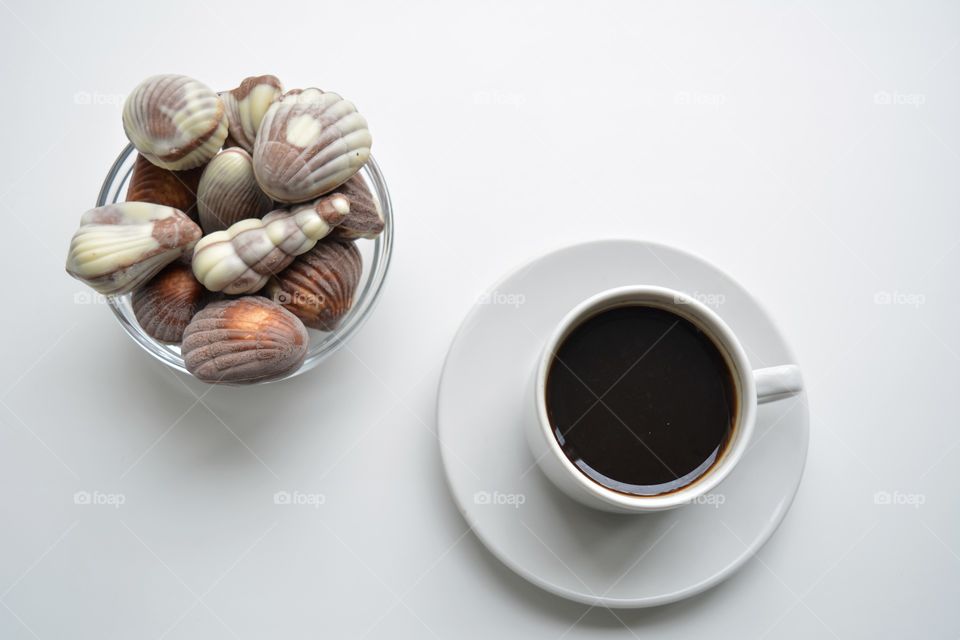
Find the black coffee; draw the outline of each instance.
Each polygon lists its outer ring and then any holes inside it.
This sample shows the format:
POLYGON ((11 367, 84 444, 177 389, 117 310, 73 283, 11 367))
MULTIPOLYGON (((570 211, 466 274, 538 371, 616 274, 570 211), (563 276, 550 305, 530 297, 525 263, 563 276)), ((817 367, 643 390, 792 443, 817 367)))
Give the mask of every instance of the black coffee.
POLYGON ((633 495, 656 495, 674 491, 694 482, 715 464, 730 437, 737 411, 734 381, 726 361, 713 341, 691 322, 668 311, 644 306, 625 306, 603 311, 582 323, 561 343, 547 374, 546 407, 555 436, 569 459, 587 476, 605 487, 633 495))

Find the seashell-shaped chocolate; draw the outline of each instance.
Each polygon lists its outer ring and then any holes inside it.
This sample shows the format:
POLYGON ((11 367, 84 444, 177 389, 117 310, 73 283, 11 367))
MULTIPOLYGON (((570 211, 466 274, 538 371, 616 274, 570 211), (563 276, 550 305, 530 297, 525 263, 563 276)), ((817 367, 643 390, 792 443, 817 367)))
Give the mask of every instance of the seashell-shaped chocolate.
POLYGON ((192 263, 194 274, 201 283, 211 291, 222 291, 228 294, 253 293, 262 288, 270 276, 286 268, 295 257, 313 248, 317 241, 330 233, 349 211, 349 204, 345 196, 333 195, 289 211, 280 209, 269 213, 261 219, 248 219, 235 223, 226 230, 218 231, 204 237, 195 246, 192 263))
POLYGON ((185 76, 168 74, 150 77, 135 88, 125 101, 123 109, 123 125, 127 136, 140 153, 157 166, 172 170, 185 170, 203 165, 219 151, 227 135, 227 122, 222 101, 212 90, 200 82, 185 76))
POLYGON ((356 110, 353 104, 343 99, 339 95, 312 88, 304 90, 291 90, 275 101, 266 112, 255 142, 253 156, 256 177, 265 193, 280 202, 291 203, 304 202, 326 193, 342 184, 358 171, 369 158, 372 139, 365 120, 356 110))
POLYGON ((301 319, 307 327, 327 331, 335 330, 352 305, 354 296, 362 273, 362 257, 353 242, 330 241, 326 239, 309 251, 297 257, 286 269, 270 278, 264 290, 265 294, 301 319))
POLYGON ((125 202, 95 208, 82 215, 80 227, 73 237, 68 254, 66 271, 104 295, 120 295, 131 291, 146 282, 167 265, 191 250, 201 235, 201 229, 182 212, 167 206, 137 202, 125 202))
POLYGON ((198 191, 198 205, 200 225, 206 234, 222 230, 243 219, 261 217, 273 208, 273 201, 259 187, 254 176, 251 156, 241 147, 233 147, 219 153, 206 167, 200 180, 198 191))
POLYGON ((136 318, 146 333, 159 341, 176 344, 181 342, 185 327, 210 298, 211 294, 196 280, 189 265, 176 261, 162 270, 144 286, 133 293, 132 305, 136 318))
POLYGON ((138 154, 127 191, 126 201, 146 202, 169 206, 182 211, 195 221, 197 220, 197 191, 203 167, 182 171, 172 171, 158 167, 146 159, 142 154, 138 154))
POLYGON ((308 342, 308 334, 302 322, 294 315, 273 302, 261 297, 249 296, 212 303, 195 315, 184 331, 181 349, 187 370, 199 379, 211 383, 253 383, 280 376, 299 367, 305 358, 308 342))
POLYGON ((230 91, 222 92, 219 95, 224 104, 228 125, 229 137, 233 145, 239 146, 252 153, 259 128, 264 115, 269 107, 283 92, 280 80, 271 74, 245 78, 238 87, 230 91))
POLYGON ((379 202, 375 199, 359 174, 356 174, 333 192, 346 196, 350 203, 350 212, 331 234, 332 238, 351 240, 364 238, 369 239, 376 238, 384 229, 384 219, 379 202))

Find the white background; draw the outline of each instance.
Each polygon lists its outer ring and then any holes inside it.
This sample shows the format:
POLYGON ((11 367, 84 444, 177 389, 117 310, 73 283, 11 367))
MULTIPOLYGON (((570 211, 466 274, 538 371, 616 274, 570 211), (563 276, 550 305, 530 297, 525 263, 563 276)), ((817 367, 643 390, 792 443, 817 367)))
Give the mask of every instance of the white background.
POLYGON ((241 5, 235 2, 61 3, 0 0, 0 68, 3 82, 0 185, 4 287, 0 381, 0 638, 46 638, 587 637, 956 637, 960 631, 960 433, 957 428, 958 315, 960 10, 950 3, 476 3, 458 7, 410 2, 241 5), (435 391, 444 352, 464 313, 496 278, 534 255, 571 243, 605 237, 646 238, 692 249, 737 278, 771 310, 804 366, 812 410, 810 457, 794 507, 768 546, 735 577, 699 598, 654 610, 613 613, 559 600, 518 579, 483 549, 448 498, 435 441, 435 391), (105 306, 74 302, 85 288, 62 271, 69 238, 124 142, 119 102, 141 79, 161 71, 189 74, 220 90, 234 86, 246 75, 276 73, 288 87, 314 85, 346 95, 366 114, 396 206, 397 242, 393 268, 377 312, 350 345, 317 370, 287 383, 250 390, 213 388, 174 376, 127 339, 105 306), (323 494, 321 507, 274 505, 278 490, 323 494), (121 507, 74 504, 76 491, 123 494, 121 507), (921 505, 875 505, 877 491, 895 492, 921 505))

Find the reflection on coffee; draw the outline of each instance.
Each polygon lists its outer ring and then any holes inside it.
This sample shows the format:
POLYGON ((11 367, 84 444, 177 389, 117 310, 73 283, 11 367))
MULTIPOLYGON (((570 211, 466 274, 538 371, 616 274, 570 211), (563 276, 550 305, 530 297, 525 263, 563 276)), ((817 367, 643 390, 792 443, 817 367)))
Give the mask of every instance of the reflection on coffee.
POLYGON ((605 487, 628 494, 648 496, 673 492, 694 482, 712 467, 722 454, 732 434, 738 412, 734 378, 723 355, 713 341, 690 321, 664 309, 634 305, 605 310, 585 320, 567 336, 555 353, 547 375, 546 406, 552 430, 567 457, 588 477, 605 487))

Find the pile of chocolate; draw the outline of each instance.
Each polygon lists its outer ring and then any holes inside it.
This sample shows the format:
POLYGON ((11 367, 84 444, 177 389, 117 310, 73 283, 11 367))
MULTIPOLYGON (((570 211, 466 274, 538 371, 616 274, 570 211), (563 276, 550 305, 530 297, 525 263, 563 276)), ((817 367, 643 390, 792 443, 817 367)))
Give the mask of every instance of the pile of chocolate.
POLYGON ((372 139, 365 120, 352 104, 336 94, 313 88, 284 91, 278 79, 270 75, 247 78, 235 89, 218 94, 192 78, 174 74, 149 77, 129 95, 122 110, 125 133, 138 152, 125 201, 86 211, 70 244, 66 272, 108 297, 132 293, 132 307, 143 330, 158 341, 180 345, 187 370, 204 382, 253 383, 285 375, 303 364, 309 340, 308 328, 333 332, 351 307, 364 265, 354 240, 377 237, 385 225, 379 205, 358 173, 369 158, 372 139))

